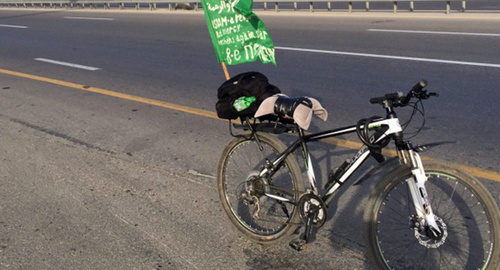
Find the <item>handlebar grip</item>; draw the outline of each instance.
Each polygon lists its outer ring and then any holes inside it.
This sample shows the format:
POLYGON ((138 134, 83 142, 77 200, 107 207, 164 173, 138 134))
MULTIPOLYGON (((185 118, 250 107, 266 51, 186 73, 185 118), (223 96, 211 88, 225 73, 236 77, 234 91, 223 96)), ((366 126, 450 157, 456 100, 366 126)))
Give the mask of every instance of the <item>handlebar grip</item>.
POLYGON ((423 78, 420 82, 413 86, 411 90, 409 91, 405 97, 400 103, 405 105, 408 104, 412 97, 413 96, 418 95, 427 85, 427 81, 424 79, 423 78))
POLYGON ((396 101, 400 98, 404 96, 405 95, 401 92, 394 92, 396 93, 391 93, 384 95, 385 99, 390 100, 396 101))
POLYGON ((424 79, 422 79, 421 81, 414 86, 413 87, 411 91, 412 92, 416 94, 420 93, 423 89, 424 88, 427 86, 427 81, 424 79))
POLYGON ((383 101, 385 99, 382 97, 378 97, 374 98, 371 98, 370 101, 371 104, 377 104, 383 101))

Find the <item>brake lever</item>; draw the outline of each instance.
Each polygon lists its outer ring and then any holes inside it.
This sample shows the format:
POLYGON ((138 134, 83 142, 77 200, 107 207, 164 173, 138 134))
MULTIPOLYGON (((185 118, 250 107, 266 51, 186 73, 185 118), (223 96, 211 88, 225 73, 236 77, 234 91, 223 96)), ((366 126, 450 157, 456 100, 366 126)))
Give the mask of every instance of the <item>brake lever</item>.
POLYGON ((420 99, 427 99, 432 96, 434 96, 438 97, 439 95, 438 93, 434 92, 429 92, 429 94, 426 90, 422 90, 421 92, 414 96, 420 99))

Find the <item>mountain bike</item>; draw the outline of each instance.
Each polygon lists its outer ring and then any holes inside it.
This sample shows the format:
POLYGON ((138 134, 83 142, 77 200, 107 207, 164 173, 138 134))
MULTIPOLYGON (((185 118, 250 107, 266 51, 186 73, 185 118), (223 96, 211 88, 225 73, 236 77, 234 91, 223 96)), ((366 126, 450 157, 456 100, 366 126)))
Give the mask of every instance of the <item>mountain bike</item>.
POLYGON ((320 228, 327 219, 327 208, 334 196, 370 156, 381 163, 386 160, 381 151, 393 140, 397 154, 398 166, 377 183, 370 195, 364 215, 364 236, 368 259, 378 268, 389 269, 499 269, 500 253, 500 216, 497 204, 481 183, 469 174, 443 161, 422 160, 419 153, 442 143, 415 146, 404 138, 404 130, 410 121, 401 124, 394 109, 408 106, 413 109, 412 116, 418 112, 425 118, 422 101, 437 95, 424 89, 428 83, 423 79, 406 94, 398 92, 370 99, 370 103, 381 105, 386 113, 385 117, 374 116, 360 121, 355 125, 308 134, 290 118, 296 105, 308 101, 306 97, 277 101, 272 119, 243 119, 240 124, 230 123, 230 132, 234 137, 223 150, 217 169, 217 186, 222 205, 232 223, 248 238, 262 244, 270 244, 289 238, 295 231, 305 228, 300 238, 291 240, 290 246, 299 251, 306 249, 311 239, 313 228, 320 228), (331 172, 323 189, 318 188, 308 143, 356 132, 363 145, 356 154, 331 172), (298 137, 288 147, 274 134, 293 133, 298 137), (308 178, 302 180, 302 173, 294 154, 299 148, 308 178), (233 129, 243 130, 235 135, 233 129), (275 109, 284 103, 286 108, 275 109))

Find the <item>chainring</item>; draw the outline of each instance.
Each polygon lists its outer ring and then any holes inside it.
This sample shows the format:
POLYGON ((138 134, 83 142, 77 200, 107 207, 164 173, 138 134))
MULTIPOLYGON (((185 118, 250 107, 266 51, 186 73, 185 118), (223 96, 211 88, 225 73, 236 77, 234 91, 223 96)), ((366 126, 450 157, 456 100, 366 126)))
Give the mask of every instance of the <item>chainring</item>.
POLYGON ((297 204, 300 216, 303 221, 306 222, 310 213, 311 208, 314 207, 315 209, 315 217, 312 221, 313 226, 317 228, 323 226, 327 218, 327 209, 326 205, 321 198, 314 194, 310 193, 308 194, 302 195, 297 204))

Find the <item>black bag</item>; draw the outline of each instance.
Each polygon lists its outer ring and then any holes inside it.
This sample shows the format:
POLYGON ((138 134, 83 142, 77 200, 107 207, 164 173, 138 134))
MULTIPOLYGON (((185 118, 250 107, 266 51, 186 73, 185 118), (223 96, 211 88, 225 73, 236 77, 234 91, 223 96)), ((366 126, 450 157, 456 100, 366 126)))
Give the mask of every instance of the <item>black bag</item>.
POLYGON ((219 88, 217 93, 218 101, 216 104, 216 111, 219 118, 228 119, 235 119, 239 117, 253 117, 259 106, 262 102, 266 98, 281 92, 276 86, 269 84, 267 77, 261 73, 257 72, 245 72, 237 75, 223 83, 219 88), (234 109, 232 105, 235 100, 243 96, 254 96, 257 100, 251 104, 249 108, 239 112, 234 109))

